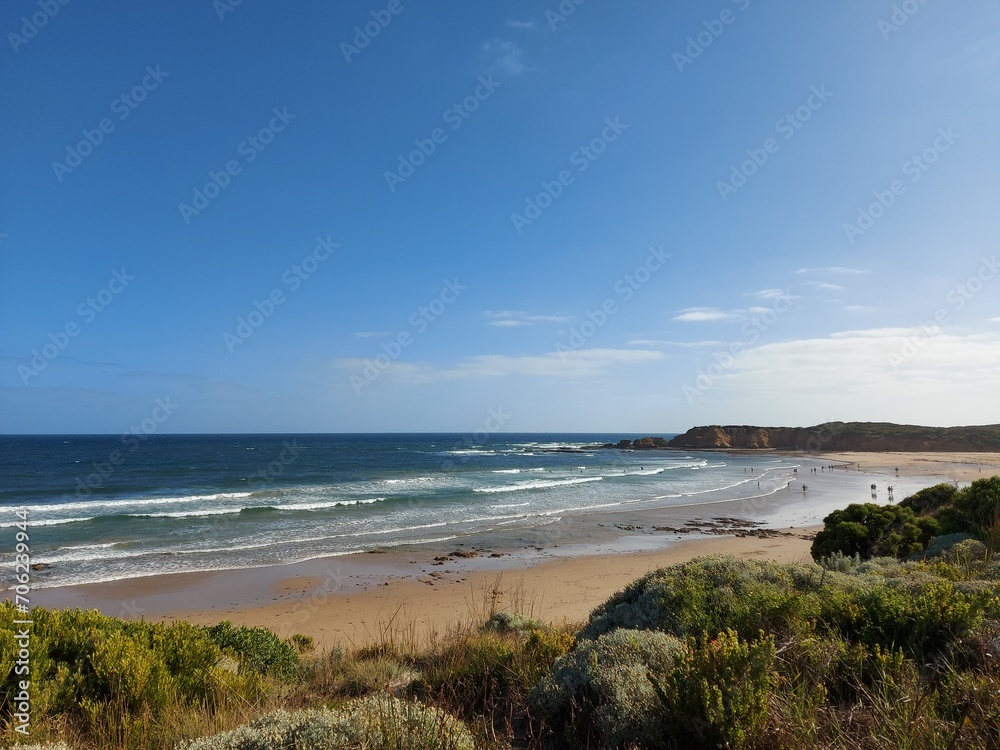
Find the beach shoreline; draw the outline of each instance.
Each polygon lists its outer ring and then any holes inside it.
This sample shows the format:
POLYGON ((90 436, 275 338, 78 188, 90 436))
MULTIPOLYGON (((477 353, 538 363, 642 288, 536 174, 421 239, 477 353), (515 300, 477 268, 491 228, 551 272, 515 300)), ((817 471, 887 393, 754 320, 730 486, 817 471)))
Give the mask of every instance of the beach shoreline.
POLYGON ((181 619, 202 625, 230 619, 234 624, 267 627, 286 637, 298 632, 312 637, 319 648, 368 644, 401 627, 426 638, 482 614, 483 609, 518 607, 543 620, 556 623, 583 621, 594 607, 648 571, 705 555, 726 554, 785 562, 809 561, 809 548, 820 514, 863 500, 857 489, 872 478, 887 486, 894 479, 917 479, 925 486, 940 481, 967 482, 1000 472, 1000 454, 784 454, 847 468, 798 476, 799 485, 768 497, 706 505, 651 509, 635 508, 574 518, 499 545, 482 545, 474 536, 442 546, 420 545, 250 569, 173 574, 39 590, 34 601, 41 607, 98 609, 110 616, 168 622, 181 619), (714 525, 719 520, 752 519, 758 526, 714 525), (767 523, 779 518, 786 523, 767 523))

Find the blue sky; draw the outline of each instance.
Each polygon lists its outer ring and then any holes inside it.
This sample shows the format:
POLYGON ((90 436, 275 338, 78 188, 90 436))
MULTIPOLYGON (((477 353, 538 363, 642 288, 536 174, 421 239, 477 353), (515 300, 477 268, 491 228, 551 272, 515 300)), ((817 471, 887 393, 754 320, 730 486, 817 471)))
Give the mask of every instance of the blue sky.
POLYGON ((5 96, 0 135, 8 147, 0 184, 0 432, 126 432, 138 426, 162 432, 379 431, 502 430, 670 432, 705 423, 809 424, 833 419, 945 424, 996 423, 1000 345, 997 180, 1000 164, 1000 5, 972 0, 959 10, 944 2, 765 3, 760 0, 675 4, 650 0, 474 3, 408 0, 275 3, 196 0, 134 4, 15 0, 0 11, 0 78, 5 96))

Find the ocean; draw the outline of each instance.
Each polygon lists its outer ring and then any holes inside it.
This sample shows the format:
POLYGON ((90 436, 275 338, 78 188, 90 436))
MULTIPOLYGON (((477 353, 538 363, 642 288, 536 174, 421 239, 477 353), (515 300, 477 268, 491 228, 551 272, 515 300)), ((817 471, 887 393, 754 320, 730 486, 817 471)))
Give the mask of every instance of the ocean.
POLYGON ((587 447, 637 436, 616 434, 506 434, 477 439, 457 434, 149 436, 0 436, 1 525, 13 533, 17 509, 27 509, 33 562, 32 585, 38 588, 115 580, 165 573, 205 571, 273 565, 415 544, 442 543, 492 531, 532 529, 561 521, 564 517, 627 508, 687 506, 766 496, 785 490, 803 460, 779 456, 738 456, 699 452, 592 450, 587 447))

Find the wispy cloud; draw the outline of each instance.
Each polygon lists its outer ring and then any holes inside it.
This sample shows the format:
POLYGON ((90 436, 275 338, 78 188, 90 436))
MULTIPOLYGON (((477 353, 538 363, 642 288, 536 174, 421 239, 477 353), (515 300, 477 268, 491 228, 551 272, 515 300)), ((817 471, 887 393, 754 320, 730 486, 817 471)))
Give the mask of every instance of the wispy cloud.
POLYGON ((765 289, 749 293, 745 296, 751 296, 763 300, 795 299, 799 298, 781 289, 765 289))
POLYGON ((508 20, 505 24, 507 27, 524 30, 537 30, 537 24, 533 21, 508 20))
POLYGON ((989 322, 998 323, 1000 323, 1000 317, 996 317, 989 319, 989 322))
POLYGON ((860 275, 869 273, 870 270, 839 266, 827 266, 829 267, 805 268, 800 268, 794 273, 799 274, 824 273, 839 274, 860 275))
POLYGON ((729 320, 733 320, 739 317, 738 313, 724 311, 717 308, 709 307, 695 307, 681 310, 679 314, 671 319, 675 321, 688 323, 695 322, 713 322, 729 320))
POLYGON ((840 293, 845 291, 845 287, 839 285, 822 282, 810 281, 805 283, 809 286, 825 291, 840 293))
POLYGON ((853 313, 866 313, 877 312, 878 308, 872 306, 862 305, 851 305, 844 307, 845 311, 853 313))
POLYGON ((651 348, 652 347, 667 347, 690 348, 714 347, 723 346, 725 342, 711 340, 705 341, 683 342, 668 340, 644 339, 635 339, 627 342, 627 345, 651 348))
MULTIPOLYGON (((485 379, 512 376, 544 377, 582 379, 604 375, 624 367, 651 363, 666 359, 662 352, 643 350, 615 349, 585 349, 575 351, 553 352, 541 355, 510 356, 506 355, 483 355, 467 358, 451 368, 440 368, 428 364, 394 363, 383 371, 383 375, 399 381, 424 382, 485 379)), ((335 362, 339 367, 350 372, 358 372, 368 364, 362 359, 342 359, 335 362)))
POLYGON ((516 310, 507 310, 503 311, 487 311, 482 314, 489 320, 488 325, 499 327, 515 327, 530 326, 536 323, 545 323, 564 324, 572 321, 572 316, 561 314, 539 314, 516 310))
POLYGON ((524 51, 516 42, 498 39, 494 39, 483 43, 481 47, 482 55, 490 71, 495 71, 509 75, 520 75, 533 69, 524 62, 525 55, 524 51))

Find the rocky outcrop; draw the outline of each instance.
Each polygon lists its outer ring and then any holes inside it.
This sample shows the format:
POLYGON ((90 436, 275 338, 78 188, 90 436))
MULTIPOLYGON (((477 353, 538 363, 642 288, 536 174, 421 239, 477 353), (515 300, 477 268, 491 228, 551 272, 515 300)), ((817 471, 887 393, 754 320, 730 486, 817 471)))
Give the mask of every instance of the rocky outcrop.
POLYGON ((623 439, 616 444, 612 443, 605 444, 601 446, 593 446, 607 449, 638 450, 670 449, 670 445, 669 441, 661 437, 646 437, 631 441, 627 439, 623 439))
POLYGON ((887 423, 848 423, 836 422, 805 428, 739 426, 716 426, 696 427, 668 442, 671 448, 688 449, 759 449, 809 451, 919 452, 924 451, 949 452, 1000 452, 1000 425, 945 428, 899 425, 887 423))

